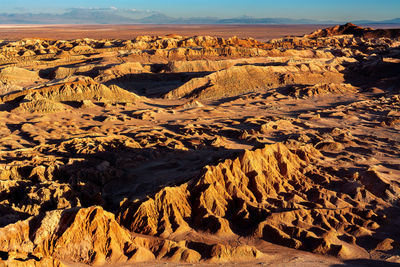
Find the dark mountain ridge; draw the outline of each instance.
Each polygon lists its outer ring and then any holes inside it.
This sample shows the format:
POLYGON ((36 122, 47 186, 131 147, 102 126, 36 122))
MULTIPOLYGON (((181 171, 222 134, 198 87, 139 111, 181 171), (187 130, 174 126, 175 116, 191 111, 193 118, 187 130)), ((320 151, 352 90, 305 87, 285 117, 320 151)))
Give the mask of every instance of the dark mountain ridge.
MULTIPOLYGON (((323 21, 308 19, 278 18, 257 18, 246 16, 231 18, 201 17, 175 18, 156 11, 142 11, 134 9, 102 8, 71 8, 59 14, 53 13, 0 13, 0 24, 343 24, 343 21, 335 21, 331 20, 323 21)), ((400 18, 390 19, 392 20, 378 21, 366 20, 362 21, 355 21, 356 24, 400 24, 400 18)))

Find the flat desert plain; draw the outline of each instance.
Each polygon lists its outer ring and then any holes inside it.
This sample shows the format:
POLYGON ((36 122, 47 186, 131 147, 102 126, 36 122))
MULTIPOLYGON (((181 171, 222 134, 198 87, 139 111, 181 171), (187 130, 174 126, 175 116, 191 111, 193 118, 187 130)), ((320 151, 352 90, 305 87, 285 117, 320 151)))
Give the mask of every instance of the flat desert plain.
POLYGON ((315 26, 80 26, 1 27, 0 47, 0 266, 265 266, 400 266, 400 29, 373 29, 347 24, 320 29, 315 26), (302 35, 295 37, 281 37, 285 35, 302 35))
MULTIPOLYGON (((327 25, 234 25, 145 25, 55 25, 9 25, 0 25, 0 39, 9 40, 16 40, 26 38, 72 39, 86 38, 101 39, 130 39, 141 35, 156 36, 164 36, 170 34, 175 34, 185 36, 193 36, 197 35, 202 36, 211 36, 227 38, 235 36, 242 38, 253 38, 262 41, 267 41, 276 38, 281 38, 287 36, 301 36, 321 28, 327 27, 327 25)), ((380 24, 378 25, 369 25, 367 26, 385 29, 394 28, 394 25, 386 24, 380 24)))
POLYGON ((160 36, 164 36, 170 34, 176 34, 186 36, 192 36, 197 35, 204 36, 208 35, 226 38, 237 36, 240 38, 246 38, 251 37, 261 41, 265 41, 290 35, 298 36, 311 32, 322 27, 321 25, 0 25, 0 39, 14 40, 26 38, 74 39, 83 38, 106 39, 130 39, 141 35, 160 36))

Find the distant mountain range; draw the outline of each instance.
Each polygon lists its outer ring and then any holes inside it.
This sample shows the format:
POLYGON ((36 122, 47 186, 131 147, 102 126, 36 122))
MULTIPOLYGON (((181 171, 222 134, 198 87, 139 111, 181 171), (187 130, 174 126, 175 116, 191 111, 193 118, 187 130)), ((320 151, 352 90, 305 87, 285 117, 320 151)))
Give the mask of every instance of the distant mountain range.
MULTIPOLYGON (((69 9, 64 12, 59 14, 51 13, 0 13, 0 24, 341 24, 346 21, 321 21, 309 19, 273 18, 255 18, 247 16, 225 19, 214 17, 204 17, 176 18, 168 16, 160 12, 154 11, 144 11, 133 9, 120 9, 112 7, 110 8, 75 8, 69 9)), ((360 24, 400 24, 400 17, 394 19, 381 21, 363 20, 353 21, 353 23, 360 24)))

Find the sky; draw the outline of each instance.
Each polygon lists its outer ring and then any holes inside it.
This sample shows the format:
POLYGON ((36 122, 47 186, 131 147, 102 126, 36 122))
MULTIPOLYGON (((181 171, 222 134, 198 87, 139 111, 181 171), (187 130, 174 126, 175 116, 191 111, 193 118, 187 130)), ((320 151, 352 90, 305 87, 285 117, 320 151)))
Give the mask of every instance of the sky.
POLYGON ((170 16, 177 17, 199 17, 210 16, 224 18, 230 18, 244 15, 261 18, 273 17, 296 18, 302 18, 322 20, 355 20, 359 19, 380 20, 396 18, 400 17, 400 0, 198 0, 194 1, 188 0, 65 0, 0 0, 0 13, 51 12, 61 12, 66 9, 71 8, 108 8, 112 7, 145 10, 158 11, 170 16))

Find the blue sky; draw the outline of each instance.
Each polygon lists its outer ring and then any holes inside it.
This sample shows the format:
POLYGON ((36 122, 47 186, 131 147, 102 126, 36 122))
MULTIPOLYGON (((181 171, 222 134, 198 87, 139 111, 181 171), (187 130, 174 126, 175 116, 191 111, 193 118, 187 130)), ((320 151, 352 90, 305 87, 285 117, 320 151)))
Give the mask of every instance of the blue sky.
POLYGON ((324 20, 334 19, 335 20, 345 20, 368 19, 376 20, 396 18, 400 16, 400 0, 198 0, 194 1, 188 0, 66 0, 62 1, 56 0, 0 0, 0 13, 5 12, 9 13, 22 12, 38 12, 59 11, 69 8, 93 8, 112 7, 159 11, 171 16, 180 17, 203 16, 215 16, 225 18, 246 15, 256 17, 273 17, 306 18, 324 20))

